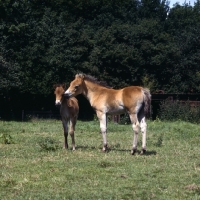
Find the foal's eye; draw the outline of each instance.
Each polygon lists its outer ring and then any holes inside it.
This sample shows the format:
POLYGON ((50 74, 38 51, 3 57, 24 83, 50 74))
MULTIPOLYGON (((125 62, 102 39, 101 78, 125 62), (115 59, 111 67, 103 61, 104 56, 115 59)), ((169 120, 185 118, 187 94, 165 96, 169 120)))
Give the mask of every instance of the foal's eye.
POLYGON ((79 85, 77 85, 76 84, 75 89, 78 89, 79 85))

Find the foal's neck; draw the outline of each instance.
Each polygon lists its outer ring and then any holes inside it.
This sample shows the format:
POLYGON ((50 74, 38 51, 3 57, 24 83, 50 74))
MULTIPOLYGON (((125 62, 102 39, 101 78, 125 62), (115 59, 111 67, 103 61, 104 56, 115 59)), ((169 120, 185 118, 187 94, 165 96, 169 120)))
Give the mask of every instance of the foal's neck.
POLYGON ((91 100, 96 93, 100 92, 99 90, 103 88, 104 88, 104 87, 90 81, 85 80, 84 83, 85 83, 83 87, 83 92, 82 92, 85 97, 90 101, 91 101, 91 100))

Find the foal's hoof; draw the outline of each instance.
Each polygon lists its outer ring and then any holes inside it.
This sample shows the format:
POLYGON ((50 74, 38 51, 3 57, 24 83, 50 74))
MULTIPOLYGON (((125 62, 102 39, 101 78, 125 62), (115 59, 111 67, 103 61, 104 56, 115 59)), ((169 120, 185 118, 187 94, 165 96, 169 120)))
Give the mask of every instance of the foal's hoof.
POLYGON ((105 145, 102 150, 102 152, 106 153, 110 151, 110 148, 106 145, 105 145))
POLYGON ((140 155, 144 155, 146 153, 146 149, 142 149, 140 153, 140 155))
POLYGON ((102 148, 102 152, 105 153, 108 151, 104 149, 103 150, 102 148))
POLYGON ((63 143, 65 144, 63 144, 63 149, 68 149, 68 144, 63 143))
POLYGON ((104 144, 102 150, 104 152, 106 152, 108 148, 107 144, 104 144))
POLYGON ((108 148, 104 149, 102 149, 103 154, 104 153, 107 153, 111 150, 108 148))
POLYGON ((137 149, 132 149, 131 151, 131 155, 134 155, 137 151, 137 149))

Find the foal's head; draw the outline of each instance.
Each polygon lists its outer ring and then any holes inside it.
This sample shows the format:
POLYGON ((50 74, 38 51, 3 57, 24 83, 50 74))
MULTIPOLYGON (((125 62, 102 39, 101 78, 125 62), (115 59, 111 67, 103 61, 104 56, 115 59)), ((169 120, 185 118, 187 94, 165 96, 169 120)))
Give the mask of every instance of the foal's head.
POLYGON ((70 86, 67 90, 64 95, 69 97, 73 96, 77 96, 77 95, 82 93, 83 89, 81 88, 83 88, 83 84, 84 76, 83 74, 78 74, 74 77, 76 78, 70 83, 70 86))
POLYGON ((62 98, 66 88, 66 84, 56 84, 52 87, 54 87, 54 93, 56 97, 55 105, 58 106, 62 105, 61 104, 62 98))

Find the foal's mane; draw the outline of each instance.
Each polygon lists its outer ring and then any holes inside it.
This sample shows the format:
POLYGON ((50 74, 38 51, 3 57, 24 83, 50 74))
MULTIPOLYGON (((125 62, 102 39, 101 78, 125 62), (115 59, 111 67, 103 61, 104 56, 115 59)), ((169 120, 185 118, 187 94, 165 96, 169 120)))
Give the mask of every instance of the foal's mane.
POLYGON ((84 75, 84 79, 91 82, 99 85, 107 88, 111 88, 110 85, 109 87, 105 81, 101 81, 97 80, 97 78, 90 75, 82 74, 84 75))

